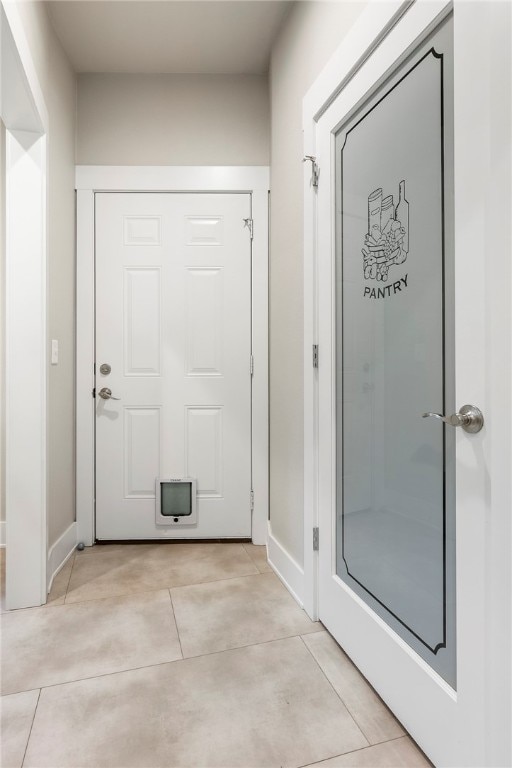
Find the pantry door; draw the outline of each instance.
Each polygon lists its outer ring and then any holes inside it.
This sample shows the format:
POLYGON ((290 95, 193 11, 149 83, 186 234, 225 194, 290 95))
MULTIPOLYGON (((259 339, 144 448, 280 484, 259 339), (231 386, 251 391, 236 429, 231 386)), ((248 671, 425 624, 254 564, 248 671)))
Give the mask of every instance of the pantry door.
POLYGON ((96 538, 102 540, 185 538, 247 537, 251 536, 251 271, 250 194, 97 193, 96 204, 96 538), (171 518, 168 525, 156 522, 155 480, 187 478, 197 481, 197 524, 171 518))
POLYGON ((504 4, 461 4, 414 37, 397 27, 319 118, 316 135, 316 155, 320 171, 317 196, 318 342, 318 469, 319 577, 318 616, 430 758, 438 766, 485 766, 510 764, 510 555, 500 538, 510 543, 509 501, 510 473, 501 459, 510 460, 510 348, 496 343, 510 336, 510 268, 500 243, 509 241, 510 178, 501 170, 510 154, 510 138, 498 114, 510 100, 510 80, 492 80, 505 49, 495 41, 510 41, 510 9, 504 4), (470 40, 477 44, 485 42, 478 66, 469 63, 470 40))

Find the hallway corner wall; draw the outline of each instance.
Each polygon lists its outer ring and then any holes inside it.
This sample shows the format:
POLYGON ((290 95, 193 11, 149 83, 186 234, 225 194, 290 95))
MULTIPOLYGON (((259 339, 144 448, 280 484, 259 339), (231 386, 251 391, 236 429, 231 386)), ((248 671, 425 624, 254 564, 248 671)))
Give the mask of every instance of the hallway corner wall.
POLYGON ((290 572, 302 568, 304 535, 303 522, 303 411, 304 407, 303 384, 303 163, 302 101, 309 88, 366 6, 365 2, 300 2, 295 4, 273 46, 270 73, 271 135, 270 337, 270 518, 272 537, 281 547, 274 547, 288 557, 290 572))
POLYGON ((52 546, 75 520, 74 418, 75 318, 75 198, 74 185, 76 102, 76 77, 52 26, 44 4, 40 2, 17 2, 18 10, 44 97, 49 117, 48 145, 47 286, 47 332, 48 352, 47 439, 48 443, 47 486, 48 548, 52 546), (49 365, 51 338, 59 341, 59 365, 49 365))

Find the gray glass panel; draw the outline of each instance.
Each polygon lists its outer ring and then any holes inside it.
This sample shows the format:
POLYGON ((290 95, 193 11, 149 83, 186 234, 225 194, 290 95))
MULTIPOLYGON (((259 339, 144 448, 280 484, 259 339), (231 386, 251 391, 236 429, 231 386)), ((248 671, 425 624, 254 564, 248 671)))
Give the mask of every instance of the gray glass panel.
POLYGON ((188 482, 178 483, 161 482, 161 515, 174 517, 187 516, 191 514, 192 510, 191 483, 188 482))
POLYGON ((449 683, 455 686, 455 579, 454 429, 434 420, 421 418, 424 411, 454 413, 453 326, 453 270, 452 27, 448 21, 390 75, 336 134, 337 216, 336 304, 337 308, 337 574, 449 683))

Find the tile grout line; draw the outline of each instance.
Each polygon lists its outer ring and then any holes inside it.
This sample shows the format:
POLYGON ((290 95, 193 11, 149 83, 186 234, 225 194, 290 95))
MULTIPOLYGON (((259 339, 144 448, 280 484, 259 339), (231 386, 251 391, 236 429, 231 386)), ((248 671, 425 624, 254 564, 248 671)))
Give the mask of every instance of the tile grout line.
MULTIPOLYGON (((256 573, 250 574, 244 574, 244 576, 251 575, 257 575, 261 573, 258 567, 249 554, 245 549, 243 541, 231 546, 241 546, 241 551, 247 557, 248 562, 256 571, 256 573)), ((90 557, 96 557, 100 556, 99 552, 95 553, 92 552, 84 556, 84 554, 77 555, 75 550, 73 561, 73 564, 72 571, 77 560, 77 556, 80 560, 90 557)), ((181 585, 176 585, 176 587, 171 587, 166 584, 161 587, 162 590, 172 588, 176 588, 181 585)), ((227 579, 213 579, 212 582, 225 580, 227 579)), ((138 560, 140 558, 134 555, 134 560, 138 560)), ((187 584, 181 586, 192 586, 195 584, 187 584)), ((142 592, 156 591, 158 590, 145 590, 142 592)), ((83 600, 75 602, 88 602, 88 600, 83 600)), ((236 578, 238 577, 227 577, 229 579, 236 578)), ((71 576, 68 585, 68 590, 71 579, 71 576)), ((66 591, 65 600, 67 599, 67 593, 66 591)), ((211 583, 209 582, 198 582, 201 583, 211 583)), ((142 558, 145 553, 141 553, 142 558)), ((102 598, 92 598, 95 599, 104 599, 102 598)), ((157 546, 162 543, 160 541, 157 546)), ((109 553, 106 553, 107 558, 109 553)), ((102 554, 101 557, 106 556, 102 554)), ((132 594, 131 592, 126 594, 132 594)))
MULTIPOLYGON (((283 636, 255 642, 223 649, 211 651, 208 653, 201 653, 196 655, 184 657, 184 660, 191 659, 202 658, 225 652, 238 650, 240 649, 254 647, 259 645, 263 645, 274 642, 296 638, 302 639, 300 632, 299 634, 283 635, 283 636)), ((307 633, 304 634, 315 634, 319 631, 317 630, 307 633)))
POLYGON ((69 577, 67 582, 65 591, 64 596, 64 604, 66 604, 66 600, 69 588, 69 585, 71 581, 71 578, 75 563, 76 557, 76 551, 73 557, 72 562, 70 570, 69 577))
POLYGON ((33 727, 40 699, 42 690, 40 687, 39 690, 36 705, 34 709, 34 713, 32 719, 30 728, 21 763, 21 768, 23 768, 25 761, 27 751, 32 732, 33 727))
MULTIPOLYGON (((47 603, 44 605, 38 605, 27 608, 22 608, 2 611, 2 617, 23 615, 26 611, 43 610, 47 610, 50 608, 62 608, 65 606, 82 605, 85 603, 98 603, 104 600, 120 600, 124 598, 135 597, 139 595, 149 595, 159 592, 165 592, 172 589, 186 589, 190 587, 200 587, 209 584, 215 584, 225 581, 234 581, 237 579, 249 579, 255 576, 266 576, 270 574, 277 578, 276 574, 272 571, 259 571, 256 573, 249 573, 242 576, 228 576, 223 579, 215 579, 212 581, 199 581, 192 584, 179 584, 173 587, 165 585, 156 589, 147 589, 140 592, 124 592, 119 595, 111 595, 104 597, 94 597, 87 600, 75 600, 68 603, 66 602, 58 604, 47 603)), ((288 635, 285 637, 298 637, 301 635, 288 635)), ((257 643, 251 643, 248 645, 257 645, 257 643)), ((64 600, 68 597, 66 593, 64 600)), ((278 640, 282 638, 275 638, 278 640)))
MULTIPOLYGON (((329 635, 343 655, 354 668, 362 680, 371 690, 380 703, 389 714, 396 722, 403 731, 402 735, 408 736, 412 738, 403 724, 381 696, 376 690, 371 683, 356 665, 352 659, 341 646, 329 631, 326 629, 327 634, 329 635)), ((380 741, 376 741, 372 745, 376 745, 402 737, 400 736, 396 736, 389 739, 384 739, 380 741)))
POLYGON ((183 659, 185 658, 183 652, 182 644, 179 629, 172 597, 171 588, 168 589, 170 601, 172 614, 174 619, 180 650, 182 658, 183 659))
POLYGON ((367 746, 371 746, 370 740, 364 731, 355 718, 350 709, 346 703, 338 692, 322 667, 314 655, 311 650, 305 642, 301 634, 300 638, 303 644, 326 680, 347 711, 356 726, 368 743, 367 746))
MULTIPOLYGON (((167 591, 171 589, 180 589, 233 580, 242 579, 265 575, 271 572, 262 572, 258 571, 254 573, 237 576, 232 576, 213 580, 173 586, 163 585, 155 589, 150 589, 139 591, 135 591, 124 593, 67 602, 60 604, 47 603, 40 606, 34 606, 26 608, 5 610, 0 613, 3 617, 8 616, 21 615, 27 611, 51 608, 61 608, 67 606, 79 605, 91 602, 100 602, 104 600, 127 598, 167 591)), ((67 597, 67 592, 65 596, 65 600, 67 597)))
MULTIPOLYGON (((40 690, 78 683, 124 673, 154 668, 165 665, 179 663, 207 657, 229 652, 250 648, 275 642, 279 642, 296 638, 301 639, 301 635, 291 635, 287 636, 268 640, 220 650, 194 656, 187 657, 145 665, 112 671, 86 677, 63 681, 46 685, 40 686, 40 690)), ((37 686, 27 689, 12 691, 2 694, 0 697, 5 696, 13 695, 30 691, 37 690, 37 686)))
POLYGON ((108 600, 135 598, 142 595, 150 595, 159 592, 165 592, 170 588, 163 586, 158 589, 152 590, 147 590, 140 592, 133 592, 105 597, 94 598, 89 600, 82 600, 73 602, 57 604, 48 603, 40 606, 35 606, 19 609, 12 609, 1 614, 3 618, 7 615, 12 616, 22 615, 28 611, 41 610, 57 609, 65 607, 71 607, 77 605, 82 605, 86 603, 97 603, 108 600))
POLYGON ((245 546, 245 544, 241 545, 243 546, 245 552, 249 558, 253 566, 257 569, 260 574, 261 572, 257 564, 254 560, 252 556, 248 551, 245 546))
POLYGON ((64 603, 62 604, 66 605, 67 598, 71 581, 71 579, 75 564, 76 560, 76 550, 75 548, 75 553, 73 559, 72 567, 71 567, 69 579, 67 584, 66 589, 64 596, 64 603))
MULTIPOLYGON (((105 552, 92 552, 86 553, 82 552, 78 555, 75 551, 75 558, 81 560, 85 560, 91 557, 95 558, 99 557, 103 557, 107 558, 111 555, 121 554, 121 550, 115 550, 117 551, 105 552)), ((225 546, 233 547, 240 547, 239 552, 245 554, 252 563, 252 559, 248 552, 245 550, 243 542, 233 543, 218 541, 214 541, 212 542, 201 542, 203 545, 208 546, 212 544, 216 546, 225 544, 225 546)), ((138 552, 133 551, 130 553, 134 561, 140 562, 141 558, 150 553, 149 550, 138 552)), ((153 542, 153 546, 157 548, 160 547, 165 548, 165 545, 169 542, 163 542, 158 540, 153 542)), ((124 545, 119 545, 120 547, 131 546, 129 541, 126 541, 124 545)), ((140 545, 143 547, 148 545, 140 545)))
MULTIPOLYGON (((246 552, 252 563, 257 569, 260 574, 265 573, 270 571, 264 571, 260 570, 260 566, 259 565, 247 549, 245 544, 243 544, 244 549, 246 552)), ((252 545, 251 543, 251 546, 259 546, 257 545, 252 545)), ((266 559, 266 563, 268 566, 268 562, 266 559)))
MULTIPOLYGON (((156 589, 149 589, 140 591, 130 592, 106 596, 73 601, 58 605, 35 606, 35 608, 46 607, 62 608, 64 605, 68 606, 86 603, 87 602, 97 602, 103 600, 129 597, 174 589, 179 589, 200 586, 238 579, 242 579, 260 576, 265 576, 270 573, 275 576, 274 571, 268 571, 262 572, 258 571, 254 573, 237 576, 233 576, 205 581, 173 586, 163 585, 156 589)), ((20 611, 33 610, 33 608, 27 608, 25 609, 19 609, 20 611)), ((7 611, 5 613, 10 614, 15 612, 7 611)))
POLYGON ((309 768, 318 764, 320 765, 328 761, 339 757, 343 757, 361 752, 367 749, 387 743, 400 740, 402 739, 409 738, 405 733, 404 735, 392 738, 385 742, 379 742, 376 744, 369 744, 368 746, 359 748, 354 750, 350 750, 344 753, 340 753, 331 757, 328 757, 314 763, 310 763, 295 767, 298 768, 309 768))

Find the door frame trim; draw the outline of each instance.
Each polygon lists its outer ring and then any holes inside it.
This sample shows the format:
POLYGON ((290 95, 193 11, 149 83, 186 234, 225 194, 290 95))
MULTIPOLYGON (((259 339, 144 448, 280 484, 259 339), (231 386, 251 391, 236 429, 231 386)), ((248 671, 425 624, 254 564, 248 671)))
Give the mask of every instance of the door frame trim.
POLYGON ((6 606, 8 610, 43 605, 47 598, 47 424, 48 407, 47 322, 47 288, 48 148, 49 120, 47 108, 17 4, 2 2, 0 6, 1 68, 6 74, 2 96, 2 117, 5 128, 5 281, 1 303, 4 312, 5 406, 3 427, 5 431, 5 484, 6 606))
POLYGON ((77 213, 77 254, 76 283, 77 320, 76 335, 76 506, 78 541, 90 546, 94 543, 95 481, 95 412, 92 391, 94 387, 94 317, 95 301, 94 278, 94 197, 96 192, 146 192, 251 193, 252 217, 255 223, 252 244, 252 351, 254 358, 254 373, 252 379, 252 470, 254 497, 254 508, 252 520, 252 539, 255 544, 266 544, 269 501, 268 478, 269 473, 268 456, 269 445, 268 426, 268 218, 269 172, 268 166, 76 166, 77 213))

